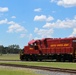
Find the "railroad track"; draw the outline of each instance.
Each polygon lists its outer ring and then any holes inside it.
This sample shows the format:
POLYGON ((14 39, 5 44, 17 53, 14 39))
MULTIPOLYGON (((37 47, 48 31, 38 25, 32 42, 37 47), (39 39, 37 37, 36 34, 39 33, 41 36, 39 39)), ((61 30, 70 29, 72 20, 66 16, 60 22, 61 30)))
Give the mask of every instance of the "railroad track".
POLYGON ((57 68, 48 67, 36 66, 23 65, 12 64, 0 63, 1 66, 10 66, 15 67, 28 68, 35 69, 44 70, 56 72, 63 72, 76 74, 76 70, 71 69, 67 69, 57 68))

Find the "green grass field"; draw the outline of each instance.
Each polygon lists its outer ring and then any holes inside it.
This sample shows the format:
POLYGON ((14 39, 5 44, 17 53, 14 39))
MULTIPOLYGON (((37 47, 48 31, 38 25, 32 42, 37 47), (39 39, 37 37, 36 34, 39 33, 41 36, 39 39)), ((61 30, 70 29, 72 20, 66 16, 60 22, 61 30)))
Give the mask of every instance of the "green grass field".
MULTIPOLYGON (((70 62, 34 62, 30 61, 32 62, 27 61, 29 62, 23 61, 24 62, 20 61, 13 61, 9 62, 11 61, 5 62, 6 61, 1 61, 0 63, 14 64, 23 65, 29 65, 34 66, 38 66, 51 67, 60 68, 71 69, 75 69, 76 71, 76 63, 70 62)), ((19 57, 18 53, 17 55, 15 54, 7 54, 5 55, 0 56, 0 59, 5 60, 20 60, 19 57)))
POLYGON ((40 75, 38 74, 34 71, 28 70, 21 70, 17 69, 19 70, 15 69, 13 69, 7 68, 9 69, 4 68, 0 69, 0 75, 40 75))
MULTIPOLYGON (((0 68, 0 75, 38 75, 40 74, 36 74, 34 71, 26 70, 20 70, 18 69, 19 70, 14 69, 16 70, 13 70, 9 68, 10 69, 4 68, 0 68)), ((21 60, 19 58, 19 54, 4 54, 0 56, 0 58, 1 62, 0 63, 6 63, 8 62, 3 61, 1 60, 21 60)), ((19 63, 18 61, 16 64, 19 63)), ((9 61, 8 64, 9 63, 10 63, 9 61)), ((11 63, 13 63, 12 61, 11 63)), ((15 62, 14 63, 15 65, 15 62)))
MULTIPOLYGON (((69 63, 64 62, 66 63, 60 62, 28 62, 24 61, 26 62, 5 62, 7 64, 11 64, 24 65, 37 66, 50 67, 58 68, 71 69, 75 69, 76 71, 76 63, 71 63, 67 62, 69 63)), ((4 63, 4 62, 0 62, 0 63, 4 63)))
POLYGON ((0 60, 21 60, 19 58, 19 54, 4 54, 0 55, 0 60))

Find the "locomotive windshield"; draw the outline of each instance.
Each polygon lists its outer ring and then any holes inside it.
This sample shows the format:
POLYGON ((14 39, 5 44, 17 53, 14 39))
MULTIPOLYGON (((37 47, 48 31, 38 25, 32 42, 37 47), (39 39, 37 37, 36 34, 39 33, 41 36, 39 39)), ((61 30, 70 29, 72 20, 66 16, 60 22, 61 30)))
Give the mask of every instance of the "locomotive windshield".
POLYGON ((33 44, 29 44, 30 47, 33 48, 33 44))
POLYGON ((35 48, 33 49, 38 50, 38 46, 36 42, 32 43, 34 44, 29 44, 30 49, 31 48, 35 48))
POLYGON ((30 48, 33 48, 34 46, 35 44, 36 46, 34 38, 33 40, 29 41, 28 44, 30 48))

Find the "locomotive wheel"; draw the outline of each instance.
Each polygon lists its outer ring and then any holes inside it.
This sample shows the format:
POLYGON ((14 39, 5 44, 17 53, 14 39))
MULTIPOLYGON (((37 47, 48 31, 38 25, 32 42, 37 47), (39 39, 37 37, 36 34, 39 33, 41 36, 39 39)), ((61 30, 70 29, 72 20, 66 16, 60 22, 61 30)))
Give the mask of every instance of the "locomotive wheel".
POLYGON ((28 61, 28 58, 24 59, 27 61, 28 61))
POLYGON ((71 62, 73 61, 73 58, 70 54, 69 56, 69 60, 68 58, 69 62, 71 62))
POLYGON ((37 57, 33 56, 32 55, 30 59, 32 60, 30 61, 37 61, 38 60, 37 57))
POLYGON ((56 60, 58 62, 62 61, 61 60, 61 55, 57 55, 56 60))
POLYGON ((42 61, 42 59, 40 59, 38 60, 42 61))

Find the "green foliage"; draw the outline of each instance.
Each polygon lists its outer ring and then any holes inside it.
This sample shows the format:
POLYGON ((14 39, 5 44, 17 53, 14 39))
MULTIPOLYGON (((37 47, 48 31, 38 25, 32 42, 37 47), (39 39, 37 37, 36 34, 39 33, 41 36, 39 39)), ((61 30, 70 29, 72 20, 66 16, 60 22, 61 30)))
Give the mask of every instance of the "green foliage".
POLYGON ((3 47, 4 49, 3 45, 0 45, 0 55, 2 55, 3 47))
POLYGON ((19 45, 9 45, 8 47, 4 47, 2 44, 0 47, 0 52, 1 56, 3 54, 10 54, 8 53, 12 54, 16 54, 19 53, 20 49, 19 45))

